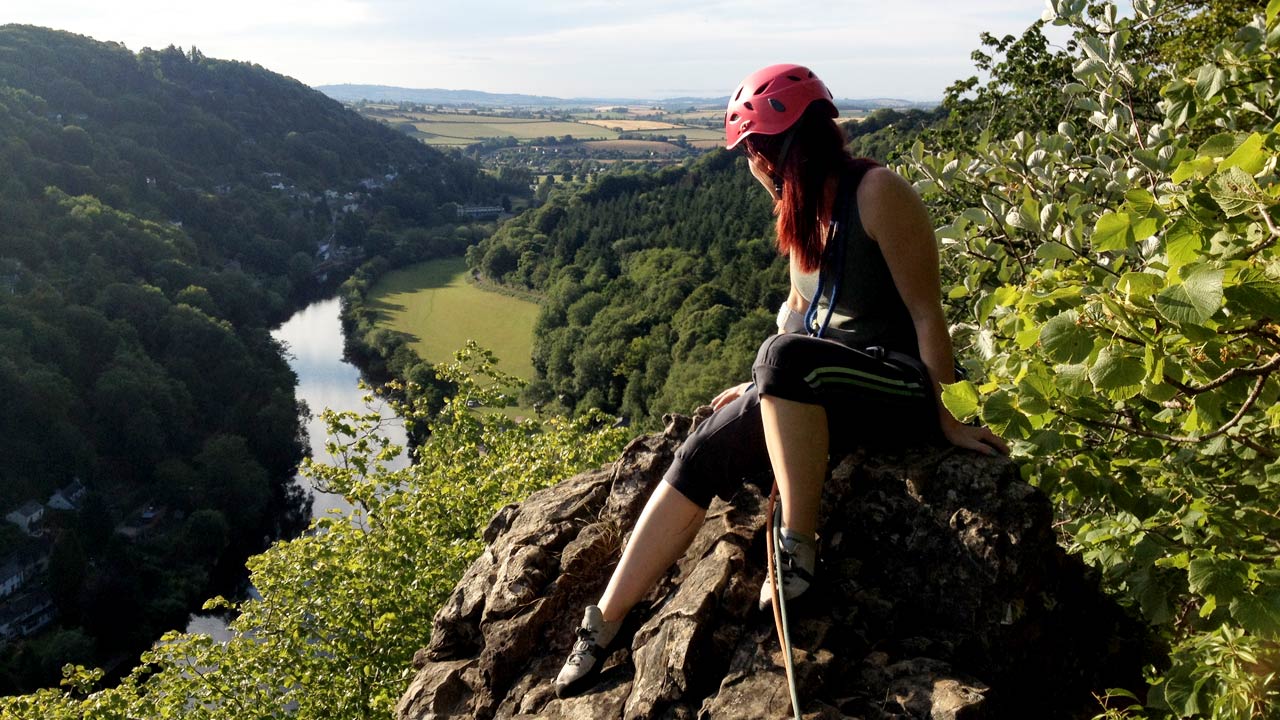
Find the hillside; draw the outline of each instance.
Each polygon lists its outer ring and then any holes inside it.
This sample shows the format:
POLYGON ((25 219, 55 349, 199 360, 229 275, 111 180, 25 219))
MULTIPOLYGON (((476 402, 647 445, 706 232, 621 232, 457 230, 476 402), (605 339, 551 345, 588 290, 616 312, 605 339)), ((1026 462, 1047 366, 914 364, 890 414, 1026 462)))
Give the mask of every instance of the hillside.
POLYGON ((687 166, 655 172, 607 174, 579 193, 554 194, 543 207, 512 220, 467 252, 470 264, 490 279, 543 293, 547 298, 535 332, 534 363, 540 378, 527 391, 531 402, 558 403, 569 409, 603 408, 645 422, 668 411, 688 411, 716 393, 728 380, 746 376, 759 341, 771 331, 775 312, 786 291, 785 266, 773 246, 768 197, 746 171, 739 156, 719 150, 687 166))
MULTIPOLYGON (((453 105, 487 107, 554 108, 612 106, 659 106, 667 108, 704 107, 721 108, 727 104, 728 96, 704 97, 634 98, 612 97, 578 97, 568 98, 510 93, 494 93, 464 89, 410 88, 382 85, 358 84, 317 85, 315 89, 336 100, 351 103, 360 101, 433 105, 453 105)), ((840 98, 836 100, 840 108, 872 110, 883 108, 930 108, 938 104, 933 101, 915 101, 893 98, 840 98)))
POLYGON ((0 692, 54 681, 63 662, 93 663, 147 645, 208 594, 212 581, 237 577, 245 556, 261 548, 262 538, 298 530, 304 501, 286 489, 302 454, 293 375, 267 328, 317 287, 317 276, 371 252, 389 252, 404 242, 427 254, 435 242, 420 228, 452 219, 452 202, 495 195, 499 188, 465 162, 454 160, 360 116, 297 82, 250 64, 205 58, 197 49, 131 52, 120 45, 33 26, 0 26, 0 318, 0 459, 0 515, 35 506, 45 514, 25 530, 9 521, 0 530, 0 560, 6 591, 0 599, 0 692), (79 496, 64 507, 43 506, 61 488, 79 496))

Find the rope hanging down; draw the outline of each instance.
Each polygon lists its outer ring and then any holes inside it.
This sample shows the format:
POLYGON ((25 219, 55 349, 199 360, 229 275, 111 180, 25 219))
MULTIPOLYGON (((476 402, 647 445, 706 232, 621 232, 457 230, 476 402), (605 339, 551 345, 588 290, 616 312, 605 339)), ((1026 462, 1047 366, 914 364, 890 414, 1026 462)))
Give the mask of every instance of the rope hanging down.
POLYGON ((775 480, 771 490, 768 506, 767 550, 768 562, 768 578, 771 586, 775 627, 784 656, 784 664, 790 697, 795 720, 802 720, 796 680, 792 646, 790 638, 785 602, 785 592, 780 592, 780 581, 783 570, 780 555, 776 550, 781 544, 781 505, 777 503, 778 493, 778 486, 775 480))

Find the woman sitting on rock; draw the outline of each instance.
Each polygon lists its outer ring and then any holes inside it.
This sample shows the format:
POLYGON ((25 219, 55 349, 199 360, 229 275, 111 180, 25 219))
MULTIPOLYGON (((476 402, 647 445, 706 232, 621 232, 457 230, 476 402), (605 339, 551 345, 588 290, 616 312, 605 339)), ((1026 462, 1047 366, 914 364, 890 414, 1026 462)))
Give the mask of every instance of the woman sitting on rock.
MULTIPOLYGON (((831 92, 808 68, 795 65, 772 65, 749 75, 732 95, 725 118, 727 148, 744 147, 752 173, 774 197, 779 250, 789 258, 791 290, 778 315, 778 333, 764 342, 753 365, 753 380, 725 390, 712 400, 713 414, 688 438, 646 506, 598 605, 588 606, 574 648, 555 682, 558 696, 570 696, 592 682, 625 615, 688 549, 714 496, 730 498, 745 480, 774 474, 782 504, 780 591, 788 600, 803 594, 813 580, 819 503, 831 448, 938 440, 991 454, 1007 453, 1007 445, 988 429, 959 423, 938 401, 941 384, 954 382, 953 354, 941 304, 938 253, 930 217, 913 188, 893 171, 848 154, 831 92)), ((771 587, 767 580, 761 591, 762 607, 769 602, 771 587)))

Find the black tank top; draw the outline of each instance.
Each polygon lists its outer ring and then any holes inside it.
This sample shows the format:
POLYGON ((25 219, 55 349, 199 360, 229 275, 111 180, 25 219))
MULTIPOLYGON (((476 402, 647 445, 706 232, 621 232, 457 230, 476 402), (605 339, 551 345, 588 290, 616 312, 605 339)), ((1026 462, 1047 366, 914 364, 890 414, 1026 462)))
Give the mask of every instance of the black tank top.
MULTIPOLYGON (((919 350, 912 318, 894 283, 878 243, 868 236, 861 222, 857 202, 857 189, 864 175, 877 164, 861 159, 849 172, 842 184, 849 196, 846 215, 842 220, 844 231, 840 234, 845 244, 843 268, 828 268, 823 295, 827 295, 835 274, 840 273, 840 286, 835 308, 825 336, 853 347, 862 348, 877 346, 918 357, 919 350)), ((818 286, 818 272, 802 273, 793 259, 790 263, 791 281, 808 304, 818 286)), ((819 301, 818 322, 827 314, 826 298, 819 301)), ((828 258, 835 258, 840 253, 823 253, 828 258)))

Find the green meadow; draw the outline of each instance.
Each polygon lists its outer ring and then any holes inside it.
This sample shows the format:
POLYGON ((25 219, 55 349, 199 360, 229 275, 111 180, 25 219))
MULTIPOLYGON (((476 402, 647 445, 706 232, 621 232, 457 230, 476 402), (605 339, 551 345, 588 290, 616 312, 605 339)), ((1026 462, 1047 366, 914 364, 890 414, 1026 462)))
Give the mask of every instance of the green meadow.
POLYGON ((431 362, 447 361, 470 338, 497 354, 500 370, 525 379, 532 379, 534 374, 530 358, 534 324, 540 307, 536 303, 483 289, 467 281, 468 274, 464 258, 448 258, 415 265, 386 274, 370 292, 369 305, 380 312, 379 326, 409 334, 413 338, 411 346, 420 357, 431 362))

